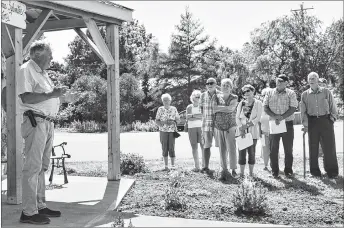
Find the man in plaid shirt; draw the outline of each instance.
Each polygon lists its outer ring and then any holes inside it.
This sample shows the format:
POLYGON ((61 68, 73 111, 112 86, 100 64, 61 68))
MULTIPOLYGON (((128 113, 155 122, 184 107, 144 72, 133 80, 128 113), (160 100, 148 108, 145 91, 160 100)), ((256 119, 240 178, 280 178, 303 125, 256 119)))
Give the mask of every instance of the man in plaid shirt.
POLYGON ((278 161, 279 143, 281 137, 284 147, 285 159, 285 165, 284 172, 287 177, 290 177, 293 173, 292 167, 293 161, 293 146, 294 134, 293 121, 295 117, 294 114, 295 111, 298 106, 298 103, 295 92, 287 88, 286 87, 288 83, 288 78, 285 74, 280 74, 276 79, 276 88, 271 90, 267 92, 263 102, 264 110, 271 120, 275 121, 277 125, 281 123, 279 122, 284 119, 286 124, 287 132, 276 134, 270 134, 269 138, 270 146, 270 162, 272 171, 272 175, 277 178, 279 174, 279 166, 278 161))
POLYGON ((213 78, 208 78, 206 82, 207 91, 202 93, 200 99, 200 106, 203 117, 202 120, 202 138, 204 145, 204 166, 201 171, 202 172, 210 172, 209 167, 209 162, 211 154, 210 147, 211 149, 213 137, 215 137, 215 143, 216 145, 216 138, 214 132, 213 120, 214 116, 214 106, 216 105, 216 101, 215 97, 221 94, 222 94, 222 92, 216 89, 216 80, 213 78))

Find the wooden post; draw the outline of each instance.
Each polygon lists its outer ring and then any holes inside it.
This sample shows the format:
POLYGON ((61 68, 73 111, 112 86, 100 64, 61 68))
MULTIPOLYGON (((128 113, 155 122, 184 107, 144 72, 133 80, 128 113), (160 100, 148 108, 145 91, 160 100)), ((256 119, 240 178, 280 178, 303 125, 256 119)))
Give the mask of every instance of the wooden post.
POLYGON ((111 25, 107 25, 106 40, 107 45, 115 61, 116 64, 108 65, 107 70, 107 97, 108 131, 108 180, 120 180, 120 103, 119 80, 119 25, 109 24, 111 25))
POLYGON ((22 201, 22 167, 23 159, 22 154, 23 142, 21 134, 21 120, 22 122, 21 114, 19 107, 17 91, 16 84, 21 64, 22 64, 22 29, 18 28, 14 28, 14 37, 15 55, 7 59, 6 72, 6 82, 7 90, 6 88, 7 112, 7 130, 8 134, 7 149, 8 174, 7 179, 7 202, 10 204, 20 204, 22 201))

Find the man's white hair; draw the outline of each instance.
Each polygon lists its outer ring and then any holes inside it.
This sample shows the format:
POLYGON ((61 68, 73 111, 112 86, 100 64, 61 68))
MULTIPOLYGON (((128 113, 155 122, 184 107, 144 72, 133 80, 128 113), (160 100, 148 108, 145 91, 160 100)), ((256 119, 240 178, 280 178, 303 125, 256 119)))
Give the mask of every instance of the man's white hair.
POLYGON ((201 91, 199 90, 194 90, 191 95, 190 97, 190 101, 193 103, 194 103, 194 99, 197 95, 200 96, 201 95, 201 91))
POLYGON ((163 102, 164 98, 168 98, 171 102, 172 99, 170 95, 171 94, 166 93, 164 94, 162 94, 161 99, 163 102))
POLYGON ((319 76, 316 72, 312 72, 308 74, 307 79, 309 79, 309 77, 314 76, 319 80, 319 76))
POLYGON ((37 40, 32 43, 30 47, 30 57, 31 59, 37 57, 35 56, 39 56, 44 50, 50 49, 51 51, 51 46, 49 42, 45 40, 37 40))

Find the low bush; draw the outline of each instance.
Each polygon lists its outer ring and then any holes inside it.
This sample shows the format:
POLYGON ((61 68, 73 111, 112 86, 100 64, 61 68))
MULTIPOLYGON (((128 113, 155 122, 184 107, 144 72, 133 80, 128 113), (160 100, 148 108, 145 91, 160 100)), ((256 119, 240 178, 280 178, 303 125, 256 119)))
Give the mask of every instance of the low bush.
POLYGON ((171 177, 164 196, 163 206, 165 210, 175 210, 173 211, 183 210, 187 207, 185 194, 183 186, 183 178, 185 176, 181 173, 177 171, 171 173, 171 177))
POLYGON ((258 184, 250 179, 246 178, 245 178, 234 193, 233 196, 232 200, 237 212, 249 215, 264 215, 267 208, 266 197, 266 190, 258 184))
POLYGON ((144 123, 143 123, 140 121, 136 121, 130 124, 125 125, 121 126, 121 132, 132 132, 130 131, 137 132, 156 132, 158 131, 158 127, 155 122, 154 120, 150 119, 150 120, 144 123))
POLYGON ((74 121, 71 124, 71 126, 72 130, 77 132, 84 133, 89 133, 102 132, 106 132, 107 130, 107 123, 98 123, 92 120, 93 121, 84 121, 86 122, 74 121))
POLYGON ((135 154, 130 153, 126 154, 123 154, 121 151, 120 156, 120 161, 121 159, 120 166, 120 170, 123 175, 133 175, 137 173, 144 173, 148 171, 148 169, 142 156, 135 154))

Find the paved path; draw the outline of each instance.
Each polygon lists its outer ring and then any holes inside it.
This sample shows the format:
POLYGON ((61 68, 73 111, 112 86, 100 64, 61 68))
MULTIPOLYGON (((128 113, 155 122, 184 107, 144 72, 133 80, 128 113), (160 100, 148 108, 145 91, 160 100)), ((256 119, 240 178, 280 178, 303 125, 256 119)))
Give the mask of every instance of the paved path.
MULTIPOLYGON (((67 152, 73 156, 68 161, 107 161, 108 157, 107 150, 108 146, 107 142, 108 138, 107 133, 77 133, 55 132, 55 144, 58 144, 65 140, 68 144, 66 147, 67 152)), ((121 147, 121 151, 125 153, 136 153, 141 155, 146 159, 155 159, 161 157, 161 147, 159 139, 159 132, 149 132, 147 133, 122 133, 120 137, 121 147)), ((176 141, 176 154, 177 158, 192 158, 191 148, 187 133, 181 131, 181 136, 176 141)), ((295 125, 294 150, 294 155, 302 155, 302 138, 301 125, 295 125)), ((337 153, 343 153, 343 121, 335 123, 337 153)), ((212 148, 212 157, 218 158, 219 156, 218 148, 212 148)), ((260 142, 258 139, 257 151, 257 155, 260 156, 260 142)), ((281 151, 283 151, 282 142, 280 143, 281 151)), ((308 145, 306 147, 306 154, 308 154, 308 145)), ((308 141, 306 138, 306 146, 308 141)))

